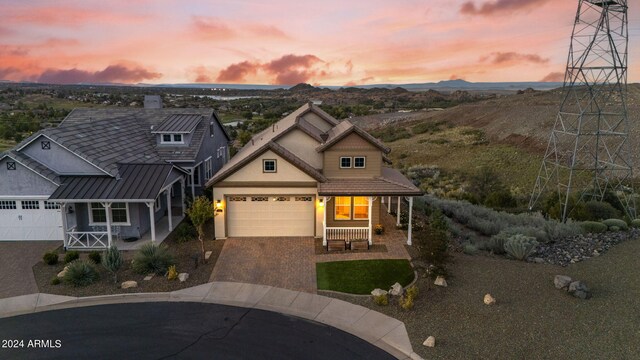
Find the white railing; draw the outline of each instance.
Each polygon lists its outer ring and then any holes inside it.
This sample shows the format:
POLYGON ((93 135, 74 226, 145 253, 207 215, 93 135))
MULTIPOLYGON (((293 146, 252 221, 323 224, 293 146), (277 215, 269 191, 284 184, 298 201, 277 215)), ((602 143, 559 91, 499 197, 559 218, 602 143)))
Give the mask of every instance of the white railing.
POLYGON ((325 227, 325 240, 344 240, 348 242, 355 240, 369 240, 369 227, 325 227))
POLYGON ((108 232, 96 232, 94 231, 90 232, 68 231, 67 234, 67 249, 106 249, 108 246, 108 232))

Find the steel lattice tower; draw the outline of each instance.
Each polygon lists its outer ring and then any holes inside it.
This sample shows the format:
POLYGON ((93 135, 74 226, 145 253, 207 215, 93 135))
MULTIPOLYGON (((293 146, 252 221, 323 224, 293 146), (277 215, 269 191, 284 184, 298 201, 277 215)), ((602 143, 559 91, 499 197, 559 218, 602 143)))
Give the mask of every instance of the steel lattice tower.
POLYGON ((548 188, 556 187, 561 207, 562 220, 566 220, 571 211, 570 200, 573 195, 577 201, 602 200, 607 191, 615 191, 630 218, 635 218, 635 209, 630 182, 632 175, 632 160, 629 138, 629 124, 626 105, 627 83, 628 31, 627 0, 579 0, 568 57, 563 90, 563 98, 540 170, 530 199, 529 208, 533 208, 548 188))

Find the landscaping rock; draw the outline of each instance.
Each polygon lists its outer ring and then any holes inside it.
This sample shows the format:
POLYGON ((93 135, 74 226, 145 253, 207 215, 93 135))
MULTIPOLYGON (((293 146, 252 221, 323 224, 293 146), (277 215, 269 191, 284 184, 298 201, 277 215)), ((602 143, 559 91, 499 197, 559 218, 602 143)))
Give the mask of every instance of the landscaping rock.
POLYGON ((589 290, 589 289, 583 282, 579 281, 575 281, 570 283, 568 288, 568 292, 575 297, 582 299, 588 299, 592 296, 589 290))
POLYGON ((209 260, 210 256, 212 255, 212 251, 206 251, 205 254, 205 260, 209 260))
POLYGON ((486 305, 494 305, 496 303, 496 299, 490 294, 486 294, 484 297, 484 300, 483 300, 486 305))
POLYGON ((402 285, 396 282, 396 283, 392 285, 390 291, 389 289, 389 294, 393 295, 394 296, 398 296, 402 295, 404 289, 403 289, 402 285))
POLYGON ((154 276, 154 274, 150 274, 146 276, 145 276, 143 280, 146 281, 150 281, 154 276))
POLYGON ((556 275, 554 278, 554 284, 557 289, 563 289, 568 290, 569 285, 572 281, 571 277, 563 275, 556 275))
POLYGON ((180 282, 184 282, 188 279, 189 275, 188 273, 181 273, 178 275, 178 279, 179 277, 180 282))
POLYGON ((136 288, 138 287, 138 283, 135 281, 126 281, 121 284, 121 288, 124 289, 132 288, 136 288))
POLYGON ((435 285, 443 287, 447 287, 448 286, 446 280, 443 276, 438 276, 434 282, 435 285))
POLYGON ((62 271, 57 274, 57 278, 58 278, 62 279, 65 275, 68 269, 69 265, 66 265, 62 271))
POLYGON ((385 290, 383 290, 381 289, 377 288, 372 291, 371 290, 371 295, 376 296, 384 296, 388 294, 389 293, 385 290))
POLYGON ((433 336, 429 336, 423 343, 424 346, 429 347, 435 347, 435 337, 433 336))

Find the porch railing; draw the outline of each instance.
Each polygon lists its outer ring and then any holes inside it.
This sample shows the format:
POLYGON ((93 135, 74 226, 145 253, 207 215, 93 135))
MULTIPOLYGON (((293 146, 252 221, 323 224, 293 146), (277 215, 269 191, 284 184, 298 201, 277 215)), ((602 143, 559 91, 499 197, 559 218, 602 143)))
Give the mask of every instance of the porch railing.
POLYGON ((369 235, 369 227, 325 227, 325 240, 344 240, 348 242, 355 240, 368 240, 369 235))
POLYGON ((108 232, 98 232, 94 231, 88 232, 82 232, 73 230, 67 232, 67 249, 106 249, 108 246, 108 232))

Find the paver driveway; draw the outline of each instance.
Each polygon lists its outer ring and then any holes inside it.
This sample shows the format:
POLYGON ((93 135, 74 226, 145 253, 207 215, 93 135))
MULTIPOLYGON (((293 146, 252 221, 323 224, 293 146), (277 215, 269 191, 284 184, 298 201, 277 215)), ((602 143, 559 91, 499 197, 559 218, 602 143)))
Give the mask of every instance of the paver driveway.
POLYGON ((268 285, 283 288, 314 293, 317 291, 316 280, 314 241, 312 237, 272 237, 264 238, 257 237, 253 238, 227 238, 209 281, 229 281, 268 285))
POLYGON ((61 241, 33 241, 23 242, 0 242, 0 298, 3 298, 28 294, 37 293, 38 290, 33 273, 32 268, 42 257, 46 251, 55 249, 61 245, 61 241))

